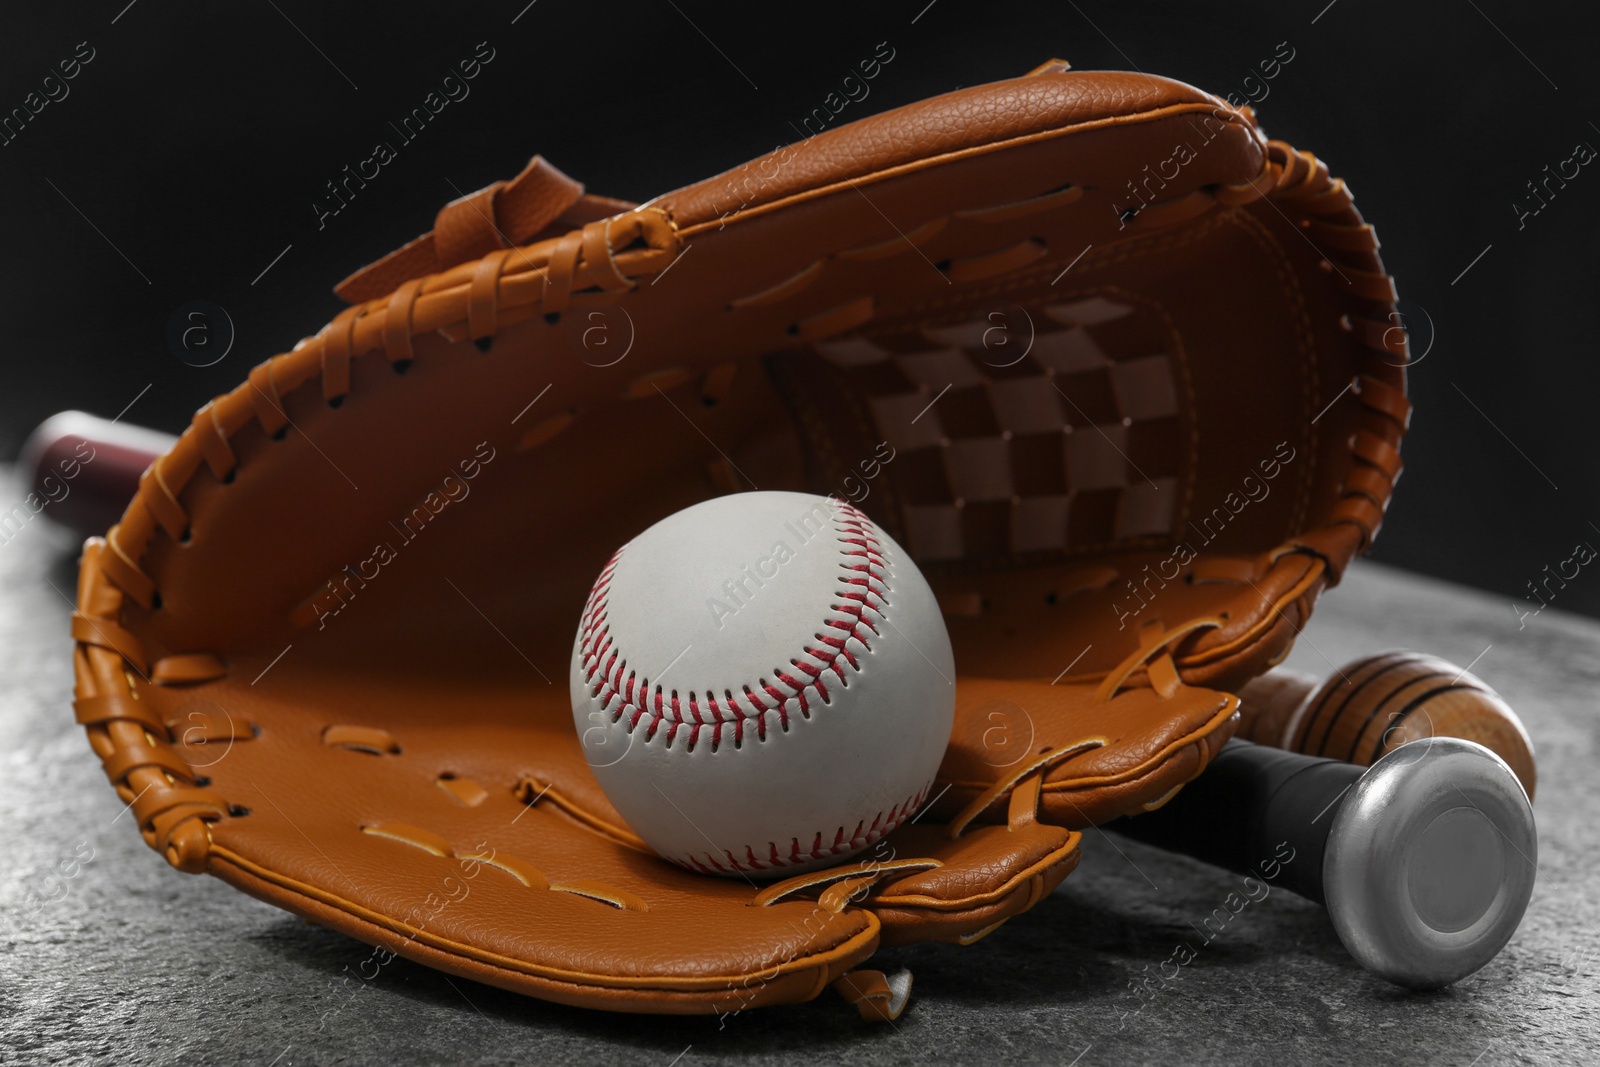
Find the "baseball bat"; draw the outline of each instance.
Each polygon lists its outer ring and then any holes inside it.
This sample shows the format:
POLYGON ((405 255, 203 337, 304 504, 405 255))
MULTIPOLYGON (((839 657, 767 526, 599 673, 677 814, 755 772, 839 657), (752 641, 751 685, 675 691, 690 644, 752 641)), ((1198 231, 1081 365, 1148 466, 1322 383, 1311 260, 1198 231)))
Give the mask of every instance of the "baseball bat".
POLYGON ((102 534, 121 517, 146 468, 175 442, 173 435, 76 411, 65 411, 48 418, 30 434, 19 454, 19 467, 32 498, 39 502, 36 510, 83 537, 102 534))
POLYGON ((1537 867, 1537 832, 1528 795, 1507 763, 1483 745, 1458 738, 1435 735, 1399 745, 1366 768, 1342 760, 1310 756, 1240 740, 1230 741, 1201 775, 1156 811, 1112 821, 1106 828, 1290 890, 1325 905, 1340 939, 1360 965, 1389 980, 1411 989, 1437 989, 1472 974, 1493 959, 1517 929, 1531 894, 1537 867))

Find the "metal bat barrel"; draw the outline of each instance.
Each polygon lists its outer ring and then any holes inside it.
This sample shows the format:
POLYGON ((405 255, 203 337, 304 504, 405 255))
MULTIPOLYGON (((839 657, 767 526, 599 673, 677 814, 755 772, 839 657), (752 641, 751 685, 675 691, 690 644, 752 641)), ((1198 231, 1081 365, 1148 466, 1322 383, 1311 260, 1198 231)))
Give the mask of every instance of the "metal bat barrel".
POLYGON ((1121 834, 1277 885, 1324 904, 1342 942, 1362 966, 1400 985, 1416 989, 1438 988, 1470 975, 1495 957, 1518 927, 1532 892, 1537 866, 1537 832, 1530 802, 1516 775, 1495 753, 1473 741, 1435 736, 1402 745, 1367 768, 1235 740, 1226 745, 1207 770, 1160 809, 1107 824, 1121 834))

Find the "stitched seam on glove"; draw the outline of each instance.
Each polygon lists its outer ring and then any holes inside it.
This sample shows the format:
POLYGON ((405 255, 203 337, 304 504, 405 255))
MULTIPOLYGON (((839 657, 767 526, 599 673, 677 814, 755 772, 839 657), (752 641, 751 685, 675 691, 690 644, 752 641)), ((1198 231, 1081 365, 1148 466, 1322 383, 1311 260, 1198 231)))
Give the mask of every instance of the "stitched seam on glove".
POLYGON ((537 964, 458 942, 374 911, 327 891, 256 863, 223 846, 213 846, 214 857, 252 880, 271 884, 322 906, 332 908, 384 932, 447 955, 548 980, 583 986, 597 986, 624 990, 645 989, 725 994, 735 984, 758 975, 769 982, 781 974, 808 971, 841 958, 847 958, 866 943, 876 944, 880 923, 870 911, 854 912, 868 924, 833 944, 802 957, 776 959, 771 965, 743 974, 707 975, 694 977, 602 974, 537 964))

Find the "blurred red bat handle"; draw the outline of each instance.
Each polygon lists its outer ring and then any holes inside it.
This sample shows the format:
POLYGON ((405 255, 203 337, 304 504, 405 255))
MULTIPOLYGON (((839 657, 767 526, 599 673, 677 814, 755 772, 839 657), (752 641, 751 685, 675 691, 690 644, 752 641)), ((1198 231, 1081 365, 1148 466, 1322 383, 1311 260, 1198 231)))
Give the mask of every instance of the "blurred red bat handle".
POLYGON ((156 457, 168 451, 177 438, 158 431, 105 419, 78 411, 66 411, 48 418, 32 433, 22 447, 18 465, 38 512, 83 536, 102 534, 119 520, 138 487, 140 476, 156 457))

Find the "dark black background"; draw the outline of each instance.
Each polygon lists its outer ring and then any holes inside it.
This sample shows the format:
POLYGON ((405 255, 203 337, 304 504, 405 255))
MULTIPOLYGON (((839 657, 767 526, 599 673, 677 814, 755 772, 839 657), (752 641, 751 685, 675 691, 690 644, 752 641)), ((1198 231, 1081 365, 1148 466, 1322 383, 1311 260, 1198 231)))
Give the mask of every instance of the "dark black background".
MULTIPOLYGON (((1505 595, 1508 622, 1526 587, 1585 540, 1600 547, 1600 466, 1594 460, 1596 235, 1600 161, 1585 168, 1520 227, 1515 204, 1581 141, 1600 148, 1593 16, 1501 0, 1429 3, 1003 4, 950 0, 786 6, 679 0, 623 5, 556 0, 367 5, 251 0, 229 5, 113 0, 8 13, 0 44, 0 113, 10 111, 85 40, 96 57, 0 154, 4 342, 0 456, 12 455, 33 424, 64 407, 114 416, 138 396, 126 419, 176 432, 203 401, 234 386, 251 366, 317 329, 341 307, 328 290, 342 276, 429 227, 441 203, 517 171, 538 151, 597 192, 639 200, 713 174, 796 138, 795 124, 886 40, 896 56, 841 121, 967 85, 1018 75, 1054 55, 1082 68, 1137 69, 1232 93, 1286 42, 1295 52, 1256 107, 1269 134, 1314 152, 1350 183, 1397 279, 1413 338, 1415 420, 1404 450, 1407 465, 1375 557, 1505 595), (353 165, 482 41, 496 53, 470 87, 321 230, 313 204, 344 165, 353 165), (196 298, 225 307, 238 332, 231 354, 209 369, 186 366, 166 342, 172 313, 196 298)), ((1560 590, 1554 606, 1600 615, 1600 566, 1560 590)))

